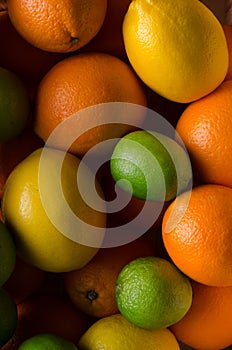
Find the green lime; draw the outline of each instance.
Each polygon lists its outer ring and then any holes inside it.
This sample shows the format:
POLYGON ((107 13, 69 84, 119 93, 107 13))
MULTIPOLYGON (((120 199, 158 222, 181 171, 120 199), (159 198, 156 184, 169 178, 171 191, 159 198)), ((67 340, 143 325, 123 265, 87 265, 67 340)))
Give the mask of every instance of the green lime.
POLYGON ((0 67, 0 141, 2 142, 10 140, 14 138, 20 134, 26 126, 29 115, 30 109, 30 105, 29 96, 23 83, 14 73, 4 68, 0 67))
POLYGON ((17 308, 15 303, 13 299, 9 293, 2 288, 0 290, 0 348, 10 340, 10 339, 13 335, 16 329, 18 319, 17 314, 17 308))
POLYGON ((11 235, 6 226, 0 221, 0 288, 7 281, 14 269, 16 261, 16 249, 11 235))
POLYGON ((46 333, 42 333, 44 334, 39 334, 29 338, 22 343, 19 347, 18 350, 77 350, 77 348, 74 343, 67 340, 59 336, 52 334, 46 333))
POLYGON ((187 153, 176 141, 165 135, 153 131, 149 131, 134 131, 122 137, 116 145, 112 154, 110 164, 112 177, 123 190, 130 193, 137 198, 159 201, 164 201, 173 199, 177 195, 186 189, 191 180, 192 176, 191 164, 187 153))
POLYGON ((153 257, 138 258, 125 265, 119 274, 117 281, 116 292, 116 299, 119 310, 126 319, 135 325, 147 329, 159 329, 168 327, 182 319, 189 309, 192 302, 192 288, 189 279, 179 271, 174 264, 162 258, 153 257))

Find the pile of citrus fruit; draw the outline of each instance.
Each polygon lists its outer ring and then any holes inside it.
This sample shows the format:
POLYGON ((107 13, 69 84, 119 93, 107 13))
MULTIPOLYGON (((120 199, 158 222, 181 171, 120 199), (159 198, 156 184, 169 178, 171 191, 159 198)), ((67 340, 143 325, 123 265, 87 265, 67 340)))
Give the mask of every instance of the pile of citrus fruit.
POLYGON ((139 0, 0 0, 0 277, 0 349, 5 350, 178 350, 182 349, 209 350, 232 349, 232 171, 232 26, 221 21, 214 11, 198 0, 139 0))

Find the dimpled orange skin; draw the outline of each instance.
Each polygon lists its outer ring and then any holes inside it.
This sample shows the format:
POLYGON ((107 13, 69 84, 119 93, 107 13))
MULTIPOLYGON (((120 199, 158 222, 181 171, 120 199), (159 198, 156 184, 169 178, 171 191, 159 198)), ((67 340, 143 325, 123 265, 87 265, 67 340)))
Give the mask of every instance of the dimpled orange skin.
POLYGON ((232 286, 232 237, 231 233, 232 221, 232 189, 221 185, 207 184, 193 188, 186 210, 184 211, 183 206, 187 197, 187 192, 181 195, 178 200, 174 200, 165 212, 162 225, 162 236, 165 247, 170 257, 179 269, 189 277, 201 283, 212 286, 232 286))
POLYGON ((231 321, 232 307, 232 286, 226 287, 212 287, 200 284, 194 281, 190 281, 193 289, 193 299, 192 304, 188 312, 183 319, 178 322, 174 325, 170 327, 171 330, 177 338, 177 339, 190 346, 197 349, 214 350, 223 349, 232 344, 232 325, 231 321))
POLYGON ((215 91, 203 98, 190 104, 181 115, 176 127, 177 132, 183 141, 189 153, 192 162, 193 170, 201 182, 219 184, 232 187, 232 173, 231 169, 232 159, 232 120, 231 116, 232 106, 232 79, 222 83, 215 91))
POLYGON ((72 52, 83 46, 93 38, 98 32, 103 24, 106 13, 107 4, 107 0, 22 0, 9 0, 7 3, 9 16, 13 24, 22 37, 33 45, 43 50, 53 52, 72 52))

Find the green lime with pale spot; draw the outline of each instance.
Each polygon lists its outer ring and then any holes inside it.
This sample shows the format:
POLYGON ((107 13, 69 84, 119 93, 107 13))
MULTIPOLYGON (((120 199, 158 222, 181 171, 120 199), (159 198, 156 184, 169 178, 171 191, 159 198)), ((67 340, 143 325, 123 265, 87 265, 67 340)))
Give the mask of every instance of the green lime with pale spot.
POLYGON ((19 346, 18 350, 78 350, 75 344, 72 342, 62 337, 58 336, 54 334, 47 333, 43 333, 31 337, 27 339, 19 346))
POLYGON ((162 258, 152 256, 136 259, 124 266, 118 276, 116 288, 116 299, 118 308, 122 315, 129 321, 135 325, 147 329, 159 329, 168 327, 174 324, 183 318, 190 308, 192 301, 192 288, 189 279, 179 271, 177 267, 171 262, 162 258))
POLYGON ((173 199, 175 196, 184 191, 191 182, 192 176, 191 164, 187 152, 178 142, 163 134, 153 131, 138 130, 130 133, 121 138, 116 145, 111 156, 110 165, 111 173, 113 178, 123 190, 130 193, 137 198, 158 201, 167 201, 173 199))

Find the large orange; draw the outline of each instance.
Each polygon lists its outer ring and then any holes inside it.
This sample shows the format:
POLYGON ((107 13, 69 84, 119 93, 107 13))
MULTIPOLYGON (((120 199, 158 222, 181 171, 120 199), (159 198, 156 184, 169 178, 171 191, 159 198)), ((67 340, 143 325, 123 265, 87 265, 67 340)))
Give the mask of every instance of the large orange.
POLYGON ((26 41, 22 37, 16 30, 11 22, 7 11, 2 11, 4 12, 0 12, 0 32, 5 34, 1 35, 0 44, 0 66, 5 68, 13 72, 19 76, 26 84, 32 86, 36 86, 42 78, 54 64, 67 56, 67 54, 61 53, 53 53, 44 51, 37 48, 33 46, 26 41))
POLYGON ((131 0, 108 0, 107 5, 107 10, 104 22, 98 34, 86 45, 81 49, 82 52, 91 51, 95 51, 102 52, 114 55, 122 59, 128 61, 127 57, 124 44, 122 32, 122 26, 124 17, 126 13, 131 0))
POLYGON ((8 0, 7 3, 9 15, 13 24, 22 37, 31 44, 43 50, 53 52, 71 52, 76 50, 83 46, 93 38, 97 34, 101 27, 105 17, 107 5, 107 0, 59 0, 59 2, 52 0, 8 0))
POLYGON ((177 124, 176 129, 185 144, 190 156, 194 171, 202 182, 219 184, 232 187, 232 173, 231 169, 232 159, 232 120, 231 116, 232 110, 232 80, 224 81, 215 91, 203 98, 190 104, 183 112, 177 124))
POLYGON ((196 186, 191 193, 186 192, 177 197, 170 205, 163 216, 162 233, 163 241, 166 249, 170 257, 180 270, 193 279, 201 283, 214 286, 232 286, 232 237, 231 233, 232 221, 232 189, 224 186, 211 184, 206 185, 196 186))
MULTIPOLYGON (((109 102, 126 102, 141 105, 146 105, 146 98, 143 86, 135 73, 131 67, 120 59, 108 54, 100 53, 83 53, 74 55, 58 63, 48 72, 39 85, 36 104, 35 121, 35 131, 42 139, 46 141, 51 133, 62 121, 66 120, 75 113, 87 107, 109 102)), ((87 113, 79 115, 74 127, 77 133, 84 125, 84 130, 87 130, 91 121, 95 120, 97 125, 103 121, 104 125, 95 127, 81 135, 73 144, 71 148, 72 152, 78 155, 82 155, 93 146, 104 140, 115 137, 120 137, 130 130, 135 129, 129 125, 123 124, 111 124, 103 120, 110 114, 116 113, 112 111, 105 112, 103 108, 99 114, 87 113)), ((133 121, 140 122, 144 119, 144 113, 135 113, 133 121)), ((69 128, 64 139, 67 139, 73 132, 73 127, 69 128)), ((64 137, 60 140, 56 140, 56 146, 62 148, 62 144, 64 137)), ((126 124, 128 114, 124 112, 126 124)), ((119 116, 115 115, 115 122, 117 122, 119 116)))
POLYGON ((84 268, 66 273, 64 275, 65 286, 67 293, 74 304, 78 308, 87 314, 96 317, 104 317, 114 314, 118 312, 115 296, 115 288, 118 274, 125 264, 138 257, 153 255, 153 250, 151 242, 146 237, 142 237, 130 243, 118 247, 110 248, 101 248, 97 254, 84 268))
POLYGON ((232 307, 232 286, 226 287, 212 287, 200 284, 194 281, 191 282, 193 293, 193 297, 192 304, 189 310, 182 320, 170 327, 177 339, 195 349, 214 350, 223 349, 232 344, 232 325, 231 321, 232 307))
POLYGON ((15 332, 13 336, 5 346, 0 350, 17 350, 20 343, 30 337, 40 333, 51 333, 65 338, 76 343, 77 343, 81 335, 86 331, 90 324, 90 320, 87 315, 85 315, 75 308, 69 300, 62 296, 50 294, 40 294, 32 296, 32 297, 17 305, 18 315, 18 324, 15 332))

